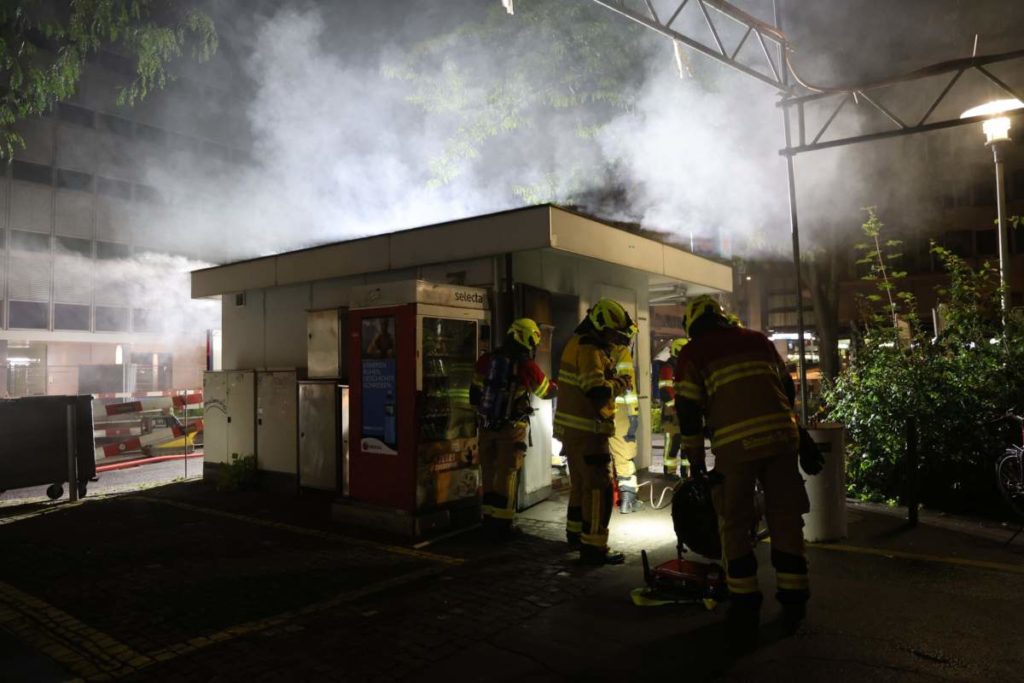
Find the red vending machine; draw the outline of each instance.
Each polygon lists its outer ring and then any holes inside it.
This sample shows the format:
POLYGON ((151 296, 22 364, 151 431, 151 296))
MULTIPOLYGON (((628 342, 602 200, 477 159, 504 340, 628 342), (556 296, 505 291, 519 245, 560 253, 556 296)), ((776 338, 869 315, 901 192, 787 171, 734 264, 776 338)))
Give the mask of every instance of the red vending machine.
POLYGON ((350 421, 349 489, 350 501, 380 508, 392 525, 408 525, 404 530, 420 537, 431 532, 475 522, 479 517, 480 474, 477 456, 477 432, 475 412, 468 402, 474 364, 490 338, 487 290, 414 280, 355 288, 349 313, 350 421))

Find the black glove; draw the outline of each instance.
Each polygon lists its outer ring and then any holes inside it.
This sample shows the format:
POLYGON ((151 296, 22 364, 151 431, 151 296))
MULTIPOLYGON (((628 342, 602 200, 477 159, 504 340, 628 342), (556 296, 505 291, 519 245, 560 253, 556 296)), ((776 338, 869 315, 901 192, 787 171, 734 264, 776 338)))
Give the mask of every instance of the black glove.
POLYGON ((822 471, 824 464, 824 456, 808 432, 804 427, 799 427, 800 440, 799 451, 799 459, 800 465, 804 472, 809 475, 817 475, 822 471))

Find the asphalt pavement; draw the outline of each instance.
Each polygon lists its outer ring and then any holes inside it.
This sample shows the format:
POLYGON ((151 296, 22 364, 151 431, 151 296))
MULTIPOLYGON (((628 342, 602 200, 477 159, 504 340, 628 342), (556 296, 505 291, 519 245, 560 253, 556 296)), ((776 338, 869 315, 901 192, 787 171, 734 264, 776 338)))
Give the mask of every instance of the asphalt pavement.
POLYGON ((638 551, 645 548, 656 563, 675 553, 668 509, 612 518, 612 544, 628 552, 626 566, 583 568, 563 544, 563 500, 547 501, 521 515, 522 536, 502 546, 489 543, 475 530, 421 548, 340 528, 329 523, 329 500, 315 495, 283 496, 252 492, 220 493, 204 482, 177 482, 139 492, 84 499, 82 503, 14 505, 0 509, 0 655, 6 663, 3 680, 336 681, 598 681, 640 678, 654 680, 817 681, 1020 680, 1024 651, 1014 643, 1024 622, 1024 542, 1002 545, 1009 532, 997 538, 930 523, 910 530, 899 516, 859 506, 850 508, 849 537, 842 542, 809 546, 813 597, 807 623, 797 636, 786 638, 776 624, 767 544, 759 548, 761 582, 768 595, 758 650, 736 661, 726 657, 722 606, 710 611, 699 605, 638 608, 628 594, 643 583, 638 551))
MULTIPOLYGON (((122 493, 189 479, 201 478, 203 470, 203 458, 194 458, 154 462, 129 468, 97 473, 96 481, 87 483, 87 496, 101 496, 113 493, 122 493)), ((9 490, 0 492, 0 507, 33 503, 41 503, 49 500, 46 493, 47 485, 9 490)), ((68 487, 63 485, 63 500, 67 501, 69 497, 68 487)))

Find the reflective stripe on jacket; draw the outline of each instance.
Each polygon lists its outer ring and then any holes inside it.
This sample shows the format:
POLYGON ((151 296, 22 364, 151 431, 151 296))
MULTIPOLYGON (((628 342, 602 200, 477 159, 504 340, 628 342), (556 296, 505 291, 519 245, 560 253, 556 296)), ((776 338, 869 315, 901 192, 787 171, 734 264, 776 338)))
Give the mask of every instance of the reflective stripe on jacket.
POLYGON ((635 367, 629 346, 625 345, 617 345, 612 347, 610 355, 614 366, 614 373, 619 376, 628 376, 633 388, 625 394, 615 398, 616 406, 625 406, 629 415, 636 415, 639 411, 639 404, 637 391, 635 367))
MULTIPOLYGON (((785 391, 783 377, 788 371, 771 342, 761 333, 740 328, 723 328, 710 329, 681 350, 678 360, 674 387, 680 408, 679 421, 681 426, 699 424, 699 420, 684 420, 683 410, 698 410, 711 433, 712 449, 716 456, 743 461, 796 449, 799 441, 795 418, 785 391)), ((703 434, 697 433, 682 433, 684 449, 702 449, 703 434)))
POLYGON ((614 435, 615 387, 608 379, 614 374, 613 362, 605 348, 577 334, 571 337, 562 352, 557 381, 559 392, 554 419, 554 435, 562 440, 569 431, 610 435, 614 435), (611 392, 604 406, 598 407, 587 393, 601 387, 607 387, 611 392))

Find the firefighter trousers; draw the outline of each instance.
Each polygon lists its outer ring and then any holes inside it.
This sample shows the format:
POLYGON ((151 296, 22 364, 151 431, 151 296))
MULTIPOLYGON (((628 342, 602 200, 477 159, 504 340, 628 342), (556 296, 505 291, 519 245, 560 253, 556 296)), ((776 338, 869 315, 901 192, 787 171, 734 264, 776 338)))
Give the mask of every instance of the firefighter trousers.
POLYGON ((777 580, 777 597, 781 603, 803 603, 809 598, 809 587, 804 549, 802 515, 809 510, 809 502, 801 475, 797 466, 798 458, 795 450, 747 462, 730 462, 726 459, 717 459, 715 469, 724 476, 722 484, 713 488, 713 498, 718 515, 728 584, 731 594, 741 600, 745 598, 759 605, 761 596, 757 578, 757 563, 753 552, 754 542, 751 531, 757 520, 754 497, 755 481, 760 481, 765 495, 765 515, 771 539, 771 557, 777 580))
POLYGON ((625 406, 617 406, 615 417, 615 434, 608 439, 609 449, 611 453, 615 474, 620 492, 628 492, 637 493, 637 484, 635 460, 637 453, 637 445, 635 441, 627 441, 630 425, 628 410, 625 406))
POLYGON ((613 491, 610 462, 609 436, 580 432, 574 432, 564 438, 563 443, 568 460, 570 491, 566 531, 571 544, 578 538, 583 547, 598 550, 602 553, 607 550, 608 528, 611 514, 613 491))
POLYGON ((665 474, 670 474, 675 475, 681 465, 687 466, 687 464, 682 458, 681 450, 682 440, 682 436, 677 432, 675 433, 665 433, 664 438, 664 453, 663 464, 665 474))
POLYGON ((482 473, 482 510, 485 525, 491 525, 497 527, 510 527, 514 519, 516 509, 517 497, 518 474, 522 467, 527 447, 528 426, 521 423, 514 423, 497 430, 482 429, 480 433, 479 446, 479 457, 482 473))

